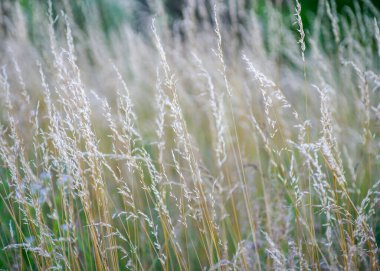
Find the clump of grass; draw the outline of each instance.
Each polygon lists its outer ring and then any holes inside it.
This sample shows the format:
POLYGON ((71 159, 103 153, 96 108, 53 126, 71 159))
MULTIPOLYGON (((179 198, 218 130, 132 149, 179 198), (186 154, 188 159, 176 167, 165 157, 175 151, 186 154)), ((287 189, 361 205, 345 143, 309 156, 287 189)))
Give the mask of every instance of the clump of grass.
MULTIPOLYGON (((199 27, 195 21, 196 5, 188 5, 180 33, 172 32, 159 15, 153 19, 149 38, 131 30, 127 24, 104 37, 97 16, 87 15, 87 33, 82 32, 71 17, 63 11, 56 16, 51 5, 34 10, 42 24, 33 24, 43 46, 39 48, 22 33, 15 31, 1 42, 0 109, 0 233, 0 268, 12 270, 357 270, 379 270, 380 213, 379 100, 379 43, 378 12, 370 3, 356 4, 354 12, 347 7, 347 17, 337 14, 334 1, 321 1, 316 21, 319 25, 309 34, 303 29, 300 1, 289 9, 296 15, 291 20, 270 4, 266 4, 269 22, 252 12, 246 17, 245 26, 239 25, 239 6, 230 26, 223 21, 224 5, 213 6, 213 20, 204 19, 199 27), (265 23, 282 31, 265 32, 265 23), (243 34, 240 42, 235 42, 236 30, 243 34), (325 12, 330 20, 321 20, 325 12)), ((13 15, 15 29, 25 28, 22 11, 13 15)))

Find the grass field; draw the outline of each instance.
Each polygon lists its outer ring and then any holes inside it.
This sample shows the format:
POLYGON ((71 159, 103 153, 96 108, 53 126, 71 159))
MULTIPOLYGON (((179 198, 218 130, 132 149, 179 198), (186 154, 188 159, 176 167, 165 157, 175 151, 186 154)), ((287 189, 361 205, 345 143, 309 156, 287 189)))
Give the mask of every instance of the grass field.
POLYGON ((28 1, 12 2, 2 15, 3 29, 0 46, 0 270, 342 270, 379 270, 380 217, 380 11, 369 1, 355 1, 338 12, 335 0, 320 0, 315 14, 305 14, 302 7, 304 1, 296 0, 280 6, 268 1, 249 10, 238 0, 226 7, 221 0, 207 6, 200 1, 189 1, 183 10, 183 18, 173 21, 161 1, 152 1, 152 12, 136 19, 117 19, 130 7, 128 2, 113 0, 116 26, 104 25, 104 11, 90 5, 80 13, 66 0, 59 9, 50 2, 37 1, 25 12, 28 1), (304 27, 305 15, 309 23, 304 27))

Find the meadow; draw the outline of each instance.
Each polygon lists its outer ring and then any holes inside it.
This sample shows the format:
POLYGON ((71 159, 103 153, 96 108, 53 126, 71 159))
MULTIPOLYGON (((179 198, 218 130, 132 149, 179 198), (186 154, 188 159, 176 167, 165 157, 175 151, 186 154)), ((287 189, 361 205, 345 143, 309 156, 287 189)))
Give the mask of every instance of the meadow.
POLYGON ((111 0, 103 7, 92 5, 90 1, 4 1, 0 45, 0 270, 319 270, 380 270, 380 37, 380 11, 370 0, 352 1, 352 5, 340 6, 333 0, 319 0, 314 14, 302 10, 308 1, 253 1, 250 7, 245 6, 246 1, 187 1, 179 18, 173 19, 162 1, 127 1, 111 0), (144 14, 143 2, 150 11, 144 14))

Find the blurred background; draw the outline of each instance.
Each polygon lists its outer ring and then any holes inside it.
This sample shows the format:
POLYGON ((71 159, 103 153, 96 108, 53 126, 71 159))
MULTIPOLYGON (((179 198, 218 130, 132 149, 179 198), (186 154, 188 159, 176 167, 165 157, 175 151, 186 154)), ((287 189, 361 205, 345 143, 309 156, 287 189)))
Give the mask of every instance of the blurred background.
MULTIPOLYGON (((223 8, 223 15, 222 20, 225 25, 230 25, 234 23, 244 28, 247 15, 254 10, 265 19, 267 6, 270 5, 281 10, 282 14, 292 16, 295 9, 295 1, 289 0, 175 0, 52 0, 54 14, 63 10, 75 20, 75 23, 85 34, 88 30, 85 14, 91 13, 99 18, 103 30, 105 35, 109 36, 110 32, 119 30, 120 26, 127 23, 137 32, 144 34, 149 30, 152 16, 162 17, 174 32, 180 32, 184 40, 183 22, 187 15, 193 17, 200 27, 206 21, 212 24, 213 18, 212 11, 214 2, 223 8)), ((0 0, 0 17, 1 35, 11 35, 13 19, 11 11, 17 6, 21 7, 21 10, 25 15, 28 21, 28 34, 32 41, 36 39, 33 27, 33 22, 35 22, 41 14, 36 14, 36 8, 46 6, 48 1, 42 0, 0 0)), ((338 0, 334 1, 328 1, 335 12, 348 15, 354 11, 365 9, 372 6, 380 9, 380 1, 374 0, 338 0)), ((299 0, 302 6, 302 10, 301 14, 306 32, 312 27, 312 22, 318 11, 318 7, 321 1, 317 0, 299 0)), ((241 35, 238 30, 235 35, 241 35)))

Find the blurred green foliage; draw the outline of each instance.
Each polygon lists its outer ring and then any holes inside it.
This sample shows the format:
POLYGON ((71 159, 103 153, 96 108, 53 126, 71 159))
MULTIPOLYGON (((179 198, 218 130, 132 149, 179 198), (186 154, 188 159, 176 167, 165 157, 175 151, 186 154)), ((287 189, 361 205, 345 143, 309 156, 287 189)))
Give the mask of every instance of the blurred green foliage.
MULTIPOLYGON (((154 9, 160 5, 165 9, 165 14, 164 18, 173 30, 181 32, 178 28, 178 22, 184 18, 184 10, 187 6, 189 0, 82 0, 52 0, 53 8, 53 15, 55 16, 63 10, 72 16, 77 26, 85 33, 88 32, 86 19, 95 12, 104 33, 108 39, 110 32, 118 30, 120 26, 127 22, 138 32, 143 32, 149 29, 149 23, 146 19, 158 12, 154 9)), ((267 13, 268 5, 272 5, 276 8, 280 10, 283 15, 294 21, 291 16, 294 16, 295 0, 204 0, 202 1, 196 1, 195 11, 196 19, 200 22, 205 19, 211 23, 213 22, 212 13, 214 2, 225 5, 225 15, 221 18, 224 24, 228 26, 232 21, 230 11, 237 8, 244 9, 243 14, 247 14, 254 9, 265 22, 267 13), (198 12, 200 4, 207 10, 207 18, 202 18, 198 12)), ((48 4, 48 0, 0 0, 0 14, 3 16, 10 16, 11 12, 7 11, 9 4, 18 2, 26 16, 28 23, 28 31, 32 41, 36 41, 33 27, 36 17, 41 15, 33 13, 40 8, 46 8, 48 4)), ((302 6, 301 15, 306 33, 310 30, 313 25, 313 20, 317 13, 320 0, 299 0, 302 6)), ((380 8, 380 1, 370 0, 337 0, 333 1, 329 0, 330 5, 340 14, 345 14, 347 11, 347 7, 353 10, 364 7, 363 2, 371 2, 373 6, 380 8)), ((245 19, 239 15, 238 22, 241 25, 245 25, 245 19)), ((1 28, 6 29, 6 25, 1 28)))

